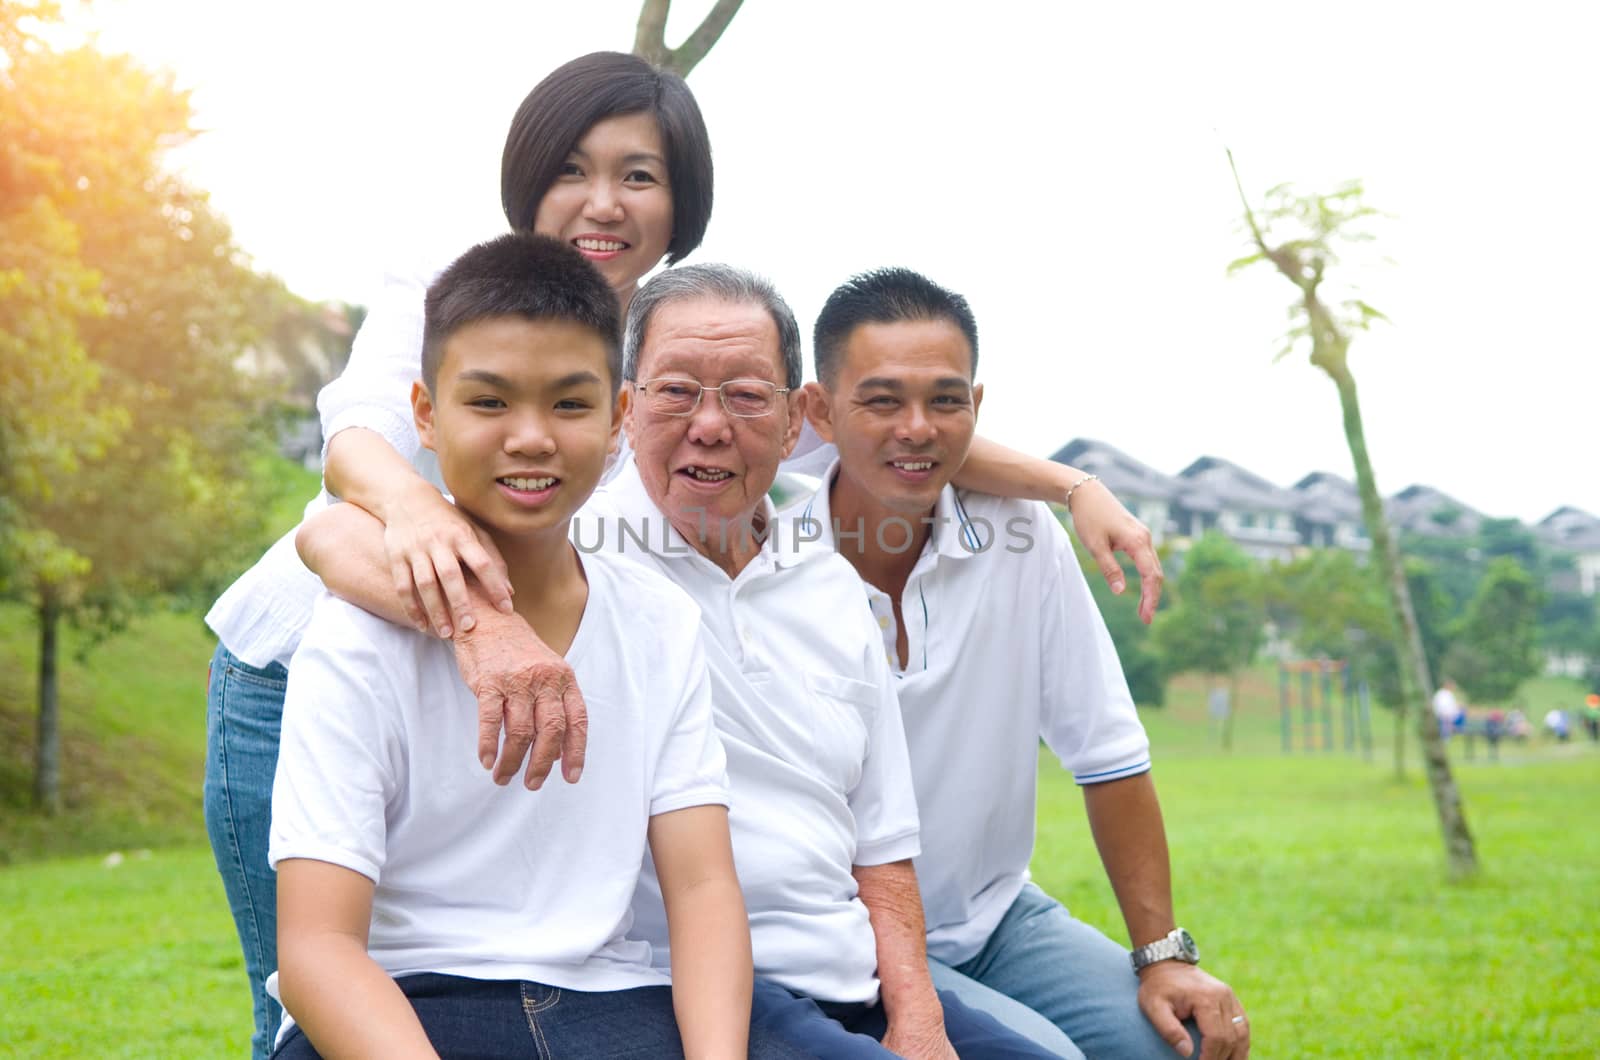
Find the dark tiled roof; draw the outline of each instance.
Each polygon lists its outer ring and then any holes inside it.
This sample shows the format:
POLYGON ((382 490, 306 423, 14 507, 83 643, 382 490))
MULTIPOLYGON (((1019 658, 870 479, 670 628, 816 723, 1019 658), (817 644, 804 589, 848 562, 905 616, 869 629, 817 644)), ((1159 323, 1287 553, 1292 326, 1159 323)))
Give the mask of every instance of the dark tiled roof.
POLYGON ((1088 438, 1075 438, 1050 457, 1053 461, 1073 466, 1098 475, 1117 495, 1135 498, 1170 500, 1178 493, 1180 485, 1173 477, 1158 471, 1108 444, 1088 438))
POLYGON ((1256 510, 1293 511, 1297 507, 1292 493, 1229 461, 1211 456, 1203 456, 1180 472, 1178 477, 1186 482, 1182 500, 1185 505, 1198 510, 1214 510, 1218 507, 1237 507, 1256 510), (1202 503, 1209 503, 1212 507, 1201 507, 1202 503))

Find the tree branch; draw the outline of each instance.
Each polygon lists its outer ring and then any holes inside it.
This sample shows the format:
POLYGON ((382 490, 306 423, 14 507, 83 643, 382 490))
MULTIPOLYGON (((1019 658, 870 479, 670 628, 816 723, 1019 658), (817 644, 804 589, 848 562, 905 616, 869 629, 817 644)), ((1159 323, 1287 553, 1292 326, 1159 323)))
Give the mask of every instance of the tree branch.
POLYGON ((634 53, 655 65, 685 78, 718 41, 742 5, 743 0, 717 0, 713 8, 683 43, 676 48, 667 48, 665 41, 665 31, 671 0, 644 0, 636 30, 634 53))

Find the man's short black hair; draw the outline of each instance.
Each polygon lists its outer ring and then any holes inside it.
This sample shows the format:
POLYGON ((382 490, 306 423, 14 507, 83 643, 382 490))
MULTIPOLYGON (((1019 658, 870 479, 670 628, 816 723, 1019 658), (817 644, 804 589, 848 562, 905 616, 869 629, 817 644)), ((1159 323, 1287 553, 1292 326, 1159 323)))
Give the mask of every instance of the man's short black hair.
POLYGON ((525 98, 512 121, 503 150, 501 187, 503 209, 513 231, 532 231, 539 206, 572 150, 593 125, 608 118, 645 112, 655 118, 665 154, 673 208, 673 230, 665 259, 673 265, 699 246, 710 218, 713 198, 713 171, 709 138, 699 107, 684 80, 635 56, 616 52, 595 52, 570 61, 547 75, 525 98))
POLYGON ((818 380, 831 389, 835 380, 843 348, 856 328, 864 324, 946 320, 955 325, 966 337, 971 353, 971 372, 975 379, 978 356, 978 333, 974 316, 966 299, 907 268, 889 267, 858 274, 839 286, 828 298, 815 323, 813 339, 814 364, 818 380))
POLYGON ((604 342, 611 385, 619 383, 621 364, 621 325, 618 298, 597 269, 574 248, 551 238, 515 232, 478 245, 458 257, 430 286, 426 294, 422 358, 422 376, 430 392, 434 392, 445 345, 454 333, 475 322, 501 317, 572 322, 593 330, 604 342))

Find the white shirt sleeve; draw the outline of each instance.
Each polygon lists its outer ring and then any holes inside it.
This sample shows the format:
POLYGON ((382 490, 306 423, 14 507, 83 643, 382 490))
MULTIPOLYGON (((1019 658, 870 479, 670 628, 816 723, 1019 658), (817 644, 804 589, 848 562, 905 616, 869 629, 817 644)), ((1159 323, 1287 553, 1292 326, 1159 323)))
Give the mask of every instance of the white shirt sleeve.
MULTIPOLYGON (((866 653, 876 701, 868 736, 868 750, 859 781, 847 799, 856 823, 857 847, 853 864, 867 866, 885 864, 915 857, 920 851, 919 821, 912 774, 899 705, 888 668, 880 650, 881 640, 877 629, 864 620, 869 647, 866 653)), ((864 608, 858 609, 863 617, 869 612, 864 608)))
POLYGON ((729 805, 725 752, 714 726, 710 683, 699 616, 695 613, 684 617, 684 626, 694 630, 683 687, 657 762, 649 810, 651 816, 699 805, 729 805))
POLYGON ((1094 600, 1065 530, 1043 505, 1036 505, 1033 524, 1044 529, 1045 539, 1036 546, 1046 551, 1045 594, 1039 626, 1043 672, 1041 681, 1043 738, 1080 785, 1112 780, 1148 771, 1150 764, 1148 739, 1139 719, 1111 638, 1094 600))
POLYGON ((425 293, 438 271, 419 265, 387 271, 381 291, 355 337, 348 363, 342 373, 319 392, 317 403, 324 441, 323 458, 326 462, 327 444, 340 430, 360 426, 380 434, 404 459, 412 460, 420 447, 409 399, 412 383, 420 377, 425 293))
POLYGON ((390 679, 396 661, 363 633, 354 606, 324 596, 319 603, 290 668, 272 802, 272 819, 268 860, 274 867, 285 858, 307 858, 332 863, 359 873, 377 882, 386 858, 387 810, 397 791, 404 760, 403 736, 399 728, 398 694, 390 679))

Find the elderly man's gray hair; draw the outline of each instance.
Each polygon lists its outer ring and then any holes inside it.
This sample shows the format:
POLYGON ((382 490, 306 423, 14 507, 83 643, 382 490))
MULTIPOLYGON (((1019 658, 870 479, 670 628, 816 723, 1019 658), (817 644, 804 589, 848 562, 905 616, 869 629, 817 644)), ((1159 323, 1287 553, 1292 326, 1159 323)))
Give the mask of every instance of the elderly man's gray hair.
POLYGON ((782 368, 786 386, 794 390, 802 386, 801 346, 800 330, 791 309, 769 281, 749 271, 728 265, 711 263, 677 267, 660 273, 637 291, 631 301, 625 324, 623 348, 623 378, 636 382, 641 346, 653 314, 664 304, 699 298, 709 298, 733 304, 753 304, 765 309, 773 320, 778 334, 782 368))

